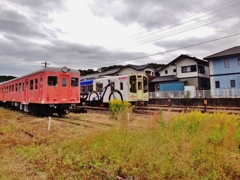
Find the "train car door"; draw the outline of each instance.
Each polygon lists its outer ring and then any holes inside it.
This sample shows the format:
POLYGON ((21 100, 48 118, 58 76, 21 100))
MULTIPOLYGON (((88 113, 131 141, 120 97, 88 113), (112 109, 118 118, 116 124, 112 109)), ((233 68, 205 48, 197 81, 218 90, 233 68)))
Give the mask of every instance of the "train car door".
POLYGON ((70 92, 71 94, 70 87, 71 87, 70 80, 70 76, 66 74, 62 74, 59 76, 60 80, 60 91, 61 93, 59 95, 60 102, 63 102, 70 101, 70 92))
POLYGON ((38 101, 41 101, 39 102, 43 101, 44 97, 43 99, 43 79, 42 75, 40 75, 39 82, 39 89, 38 93, 39 99, 38 101))
POLYGON ((28 79, 25 80, 25 85, 24 98, 24 104, 28 104, 28 79))
POLYGON ((137 88, 137 82, 136 75, 130 75, 129 78, 129 101, 133 101, 133 102, 137 101, 137 94, 136 96, 137 88))
POLYGON ((137 93, 136 91, 137 99, 141 101, 143 100, 143 79, 141 75, 137 75, 137 79, 136 77, 137 81, 136 80, 137 89, 137 93))
POLYGON ((5 102, 6 102, 5 97, 5 92, 6 94, 5 90, 6 90, 4 85, 2 88, 2 101, 5 102))

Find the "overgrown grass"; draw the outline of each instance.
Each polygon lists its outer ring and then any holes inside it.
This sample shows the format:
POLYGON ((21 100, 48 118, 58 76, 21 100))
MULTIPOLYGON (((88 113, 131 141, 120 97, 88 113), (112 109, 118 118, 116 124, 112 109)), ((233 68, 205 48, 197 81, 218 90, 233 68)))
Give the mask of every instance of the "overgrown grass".
MULTIPOLYGON (((58 137, 49 137, 41 141, 36 140, 29 144, 22 145, 21 143, 15 145, 16 152, 29 163, 34 165, 36 172, 45 172, 48 179, 116 179, 117 175, 123 178, 146 179, 240 179, 240 124, 238 115, 228 115, 224 113, 207 114, 207 113, 196 112, 176 114, 167 121, 164 119, 163 112, 161 111, 149 117, 148 123, 140 128, 133 128, 130 122, 124 123, 124 125, 107 129, 103 131, 93 131, 82 137, 74 137, 74 139, 59 140, 58 137)), ((0 130, 4 127, 0 126, 0 130)))
POLYGON ((115 98, 117 99, 110 100, 109 105, 109 110, 111 114, 111 116, 113 119, 120 120, 125 120, 127 116, 128 113, 132 113, 132 108, 131 103, 130 103, 126 101, 120 101, 122 100, 115 98))

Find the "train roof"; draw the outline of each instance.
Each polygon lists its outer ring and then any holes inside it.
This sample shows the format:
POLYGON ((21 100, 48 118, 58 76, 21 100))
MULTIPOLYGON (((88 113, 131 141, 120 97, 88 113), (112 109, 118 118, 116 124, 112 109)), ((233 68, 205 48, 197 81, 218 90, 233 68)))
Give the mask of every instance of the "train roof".
POLYGON ((90 79, 92 80, 81 80, 80 83, 82 85, 88 85, 93 83, 94 79, 90 79))
POLYGON ((41 69, 30 73, 16 78, 12 79, 8 81, 3 81, 5 82, 0 83, 0 85, 5 83, 17 80, 21 78, 22 78, 32 75, 42 72, 66 72, 77 73, 81 74, 80 73, 78 70, 74 69, 67 68, 66 66, 62 67, 45 67, 41 69))

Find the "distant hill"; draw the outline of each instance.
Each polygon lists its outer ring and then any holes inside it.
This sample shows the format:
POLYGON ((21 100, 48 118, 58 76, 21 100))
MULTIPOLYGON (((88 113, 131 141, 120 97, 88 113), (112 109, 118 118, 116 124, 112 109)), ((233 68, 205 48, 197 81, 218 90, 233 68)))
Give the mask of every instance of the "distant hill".
POLYGON ((17 77, 11 76, 0 75, 0 82, 2 82, 10 80, 15 78, 17 77))

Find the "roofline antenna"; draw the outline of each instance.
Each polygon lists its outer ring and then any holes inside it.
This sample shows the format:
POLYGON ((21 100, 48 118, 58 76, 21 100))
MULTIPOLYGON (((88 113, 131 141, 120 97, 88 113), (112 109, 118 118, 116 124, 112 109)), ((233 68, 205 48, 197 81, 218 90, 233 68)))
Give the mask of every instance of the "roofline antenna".
POLYGON ((49 63, 45 62, 40 64, 44 64, 45 65, 40 67, 45 67, 46 69, 47 65, 51 65, 49 63))

